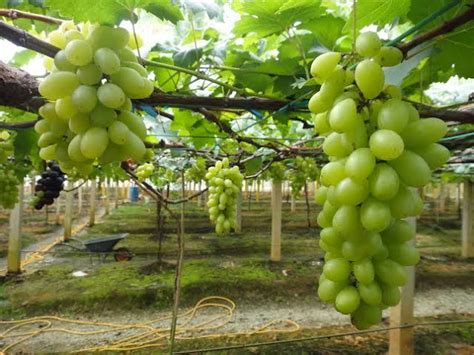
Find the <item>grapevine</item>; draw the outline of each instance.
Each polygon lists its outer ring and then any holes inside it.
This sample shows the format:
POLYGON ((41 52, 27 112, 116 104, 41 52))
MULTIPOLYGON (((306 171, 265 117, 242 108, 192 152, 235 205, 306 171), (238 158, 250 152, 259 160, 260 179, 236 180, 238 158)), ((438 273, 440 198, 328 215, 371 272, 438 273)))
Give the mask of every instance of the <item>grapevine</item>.
POLYGON ((210 220, 216 224, 215 230, 217 234, 226 234, 230 232, 231 228, 235 228, 236 200, 237 196, 242 187, 243 176, 240 172, 237 166, 229 168, 229 159, 225 158, 222 161, 218 161, 214 167, 210 167, 205 177, 208 181, 209 187, 209 196, 207 204, 209 210, 210 220))
POLYGON ((148 79, 148 72, 139 63, 132 50, 127 47, 130 43, 133 49, 137 45, 125 29, 100 26, 83 25, 79 32, 71 22, 66 22, 57 30, 51 32, 48 38, 51 43, 61 49, 56 55, 53 62, 45 62, 46 66, 51 72, 39 85, 39 93, 49 101, 38 110, 42 119, 36 123, 35 130, 40 135, 38 142, 40 157, 45 160, 56 160, 64 173, 76 172, 82 175, 87 175, 91 173, 94 162, 106 163, 129 159, 140 160, 145 156, 146 150, 143 141, 147 135, 144 123, 132 110, 132 99, 146 98, 151 94, 154 88, 153 82, 148 79))
POLYGON ((326 252, 323 272, 319 280, 318 295, 323 301, 334 305, 335 309, 343 314, 350 314, 353 325, 360 329, 364 329, 380 322, 384 308, 398 304, 400 297, 400 287, 406 283, 407 275, 404 267, 416 264, 421 256, 411 242, 415 235, 415 229, 403 218, 419 215, 423 208, 423 202, 414 188, 421 188, 430 181, 432 171, 445 163, 449 156, 448 150, 436 142, 445 135, 448 126, 438 118, 421 119, 415 107, 401 99, 401 89, 392 85, 385 85, 383 66, 392 66, 400 63, 404 55, 395 47, 384 47, 376 33, 365 32, 356 39, 356 51, 362 58, 353 72, 342 65, 341 53, 329 52, 316 58, 311 67, 311 73, 321 85, 321 89, 313 95, 308 104, 318 133, 324 136, 323 150, 329 157, 329 162, 322 168, 320 179, 322 185, 315 198, 323 207, 317 219, 322 229, 320 233, 320 246, 326 252))

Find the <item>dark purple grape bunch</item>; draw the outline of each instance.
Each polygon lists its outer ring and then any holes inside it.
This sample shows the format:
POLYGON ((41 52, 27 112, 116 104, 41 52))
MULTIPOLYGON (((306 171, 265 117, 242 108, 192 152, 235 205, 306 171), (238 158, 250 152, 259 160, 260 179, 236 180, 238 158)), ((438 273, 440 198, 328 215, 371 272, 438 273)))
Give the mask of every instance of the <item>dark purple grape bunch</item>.
POLYGON ((42 209, 46 205, 52 205, 57 197, 59 197, 60 193, 63 189, 64 182, 66 178, 64 174, 60 169, 58 163, 51 161, 47 163, 46 170, 41 174, 41 178, 36 182, 35 189, 35 197, 33 207, 38 210, 42 209))

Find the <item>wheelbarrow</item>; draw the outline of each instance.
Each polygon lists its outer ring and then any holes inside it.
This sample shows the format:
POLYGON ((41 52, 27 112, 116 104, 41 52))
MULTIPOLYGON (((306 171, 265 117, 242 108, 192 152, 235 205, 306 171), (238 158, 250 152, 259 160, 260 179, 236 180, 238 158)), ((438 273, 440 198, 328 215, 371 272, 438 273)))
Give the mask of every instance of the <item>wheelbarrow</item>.
POLYGON ((93 254, 96 254, 101 262, 105 262, 108 255, 113 254, 115 261, 119 262, 128 261, 132 259, 134 255, 129 249, 122 247, 115 249, 114 248, 117 243, 125 238, 130 234, 126 233, 123 233, 121 234, 114 234, 99 238, 83 241, 74 238, 70 238, 66 241, 63 244, 80 251, 89 252, 91 256, 91 262, 93 254))

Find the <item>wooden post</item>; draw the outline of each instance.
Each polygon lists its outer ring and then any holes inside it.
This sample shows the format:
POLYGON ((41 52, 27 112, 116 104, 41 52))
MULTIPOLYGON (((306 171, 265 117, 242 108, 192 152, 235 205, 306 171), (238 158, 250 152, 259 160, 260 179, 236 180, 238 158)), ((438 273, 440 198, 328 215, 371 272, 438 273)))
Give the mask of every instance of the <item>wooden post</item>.
POLYGON ((83 196, 83 190, 81 185, 78 189, 78 198, 77 202, 78 208, 78 215, 80 216, 82 214, 83 196))
POLYGON ((295 212, 296 210, 296 199, 293 193, 291 191, 291 212, 295 212))
POLYGON ((7 274, 17 274, 21 273, 21 236, 22 214, 23 207, 24 187, 23 183, 21 183, 18 188, 19 188, 19 192, 18 201, 13 208, 10 213, 10 225, 8 245, 7 266, 7 274))
POLYGON ((443 183, 442 182, 439 188, 438 203, 438 205, 439 211, 443 213, 444 211, 445 213, 446 204, 446 200, 447 186, 443 183))
POLYGON ((271 250, 270 261, 281 261, 281 218, 282 196, 282 185, 281 181, 273 181, 272 184, 271 200, 272 208, 272 221, 271 250))
MULTIPOLYGON (((197 205, 198 207, 202 207, 203 201, 203 194, 200 194, 197 198, 197 205)), ((202 181, 199 181, 198 187, 198 191, 201 191, 202 189, 202 181)))
POLYGON ((89 213, 89 226, 93 226, 95 224, 96 204, 97 183, 94 177, 94 180, 91 180, 90 193, 90 197, 89 195, 90 200, 89 213))
POLYGON ((235 229, 235 233, 239 235, 242 231, 242 209, 243 193, 241 189, 240 191, 237 195, 236 202, 236 212, 235 229))
MULTIPOLYGON (((65 204, 65 212, 63 221, 64 233, 64 241, 68 240, 71 236, 72 232, 72 225, 73 203, 74 191, 67 191, 66 193, 65 204)), ((67 190, 72 190, 73 186, 72 182, 69 181, 67 184, 67 190)))
POLYGON ((120 199, 119 192, 120 194, 119 187, 119 182, 117 179, 115 182, 114 199, 115 199, 114 206, 116 208, 118 208, 119 202, 119 197, 120 199))
POLYGON ((462 210, 462 257, 468 258, 469 257, 474 257, 474 183, 468 180, 464 180, 464 189, 462 203, 463 207, 462 210))
POLYGON ((110 209, 109 190, 109 179, 105 179, 103 182, 103 190, 102 188, 104 199, 105 215, 107 215, 110 213, 110 209))
MULTIPOLYGON (((395 327, 408 324, 412 324, 414 320, 414 301, 415 279, 415 266, 406 267, 408 277, 407 282, 401 289, 401 302, 396 306, 391 308, 390 319, 390 327, 395 327)), ((413 338, 414 330, 412 326, 407 328, 399 329, 393 329, 389 331, 389 355, 410 355, 414 354, 413 338)), ((416 227, 416 217, 411 217, 406 219, 408 222, 416 227)), ((416 237, 409 242, 415 245, 416 243, 416 237)))
POLYGON ((260 200, 260 191, 261 181, 257 179, 256 184, 256 202, 258 203, 260 200))
POLYGON ((60 195, 56 198, 55 203, 55 224, 59 225, 60 223, 61 225, 61 199, 62 193, 60 193, 60 195))

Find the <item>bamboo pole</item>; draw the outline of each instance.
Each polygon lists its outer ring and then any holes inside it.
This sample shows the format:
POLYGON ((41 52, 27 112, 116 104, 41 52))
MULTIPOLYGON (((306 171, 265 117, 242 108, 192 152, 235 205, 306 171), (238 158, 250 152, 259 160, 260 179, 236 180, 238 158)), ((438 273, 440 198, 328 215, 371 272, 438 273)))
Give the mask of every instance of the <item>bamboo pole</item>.
POLYGON ((241 189, 237 195, 236 202, 236 208, 235 233, 239 235, 242 231, 242 208, 243 196, 243 192, 241 189))
POLYGON ((90 197, 89 195, 90 200, 89 213, 89 226, 91 226, 95 225, 96 205, 97 181, 94 178, 92 181, 91 179, 90 193, 90 197))
MULTIPOLYGON (((64 233, 64 241, 68 240, 71 236, 72 232, 72 225, 73 203, 74 191, 68 191, 66 192, 65 203, 65 212, 63 221, 64 233)), ((73 186, 72 182, 68 182, 67 187, 68 190, 72 190, 73 186)))
POLYGON ((466 258, 470 257, 474 257, 474 193, 474 183, 468 180, 464 180, 464 188, 462 204, 463 204, 462 213, 462 257, 466 258))

